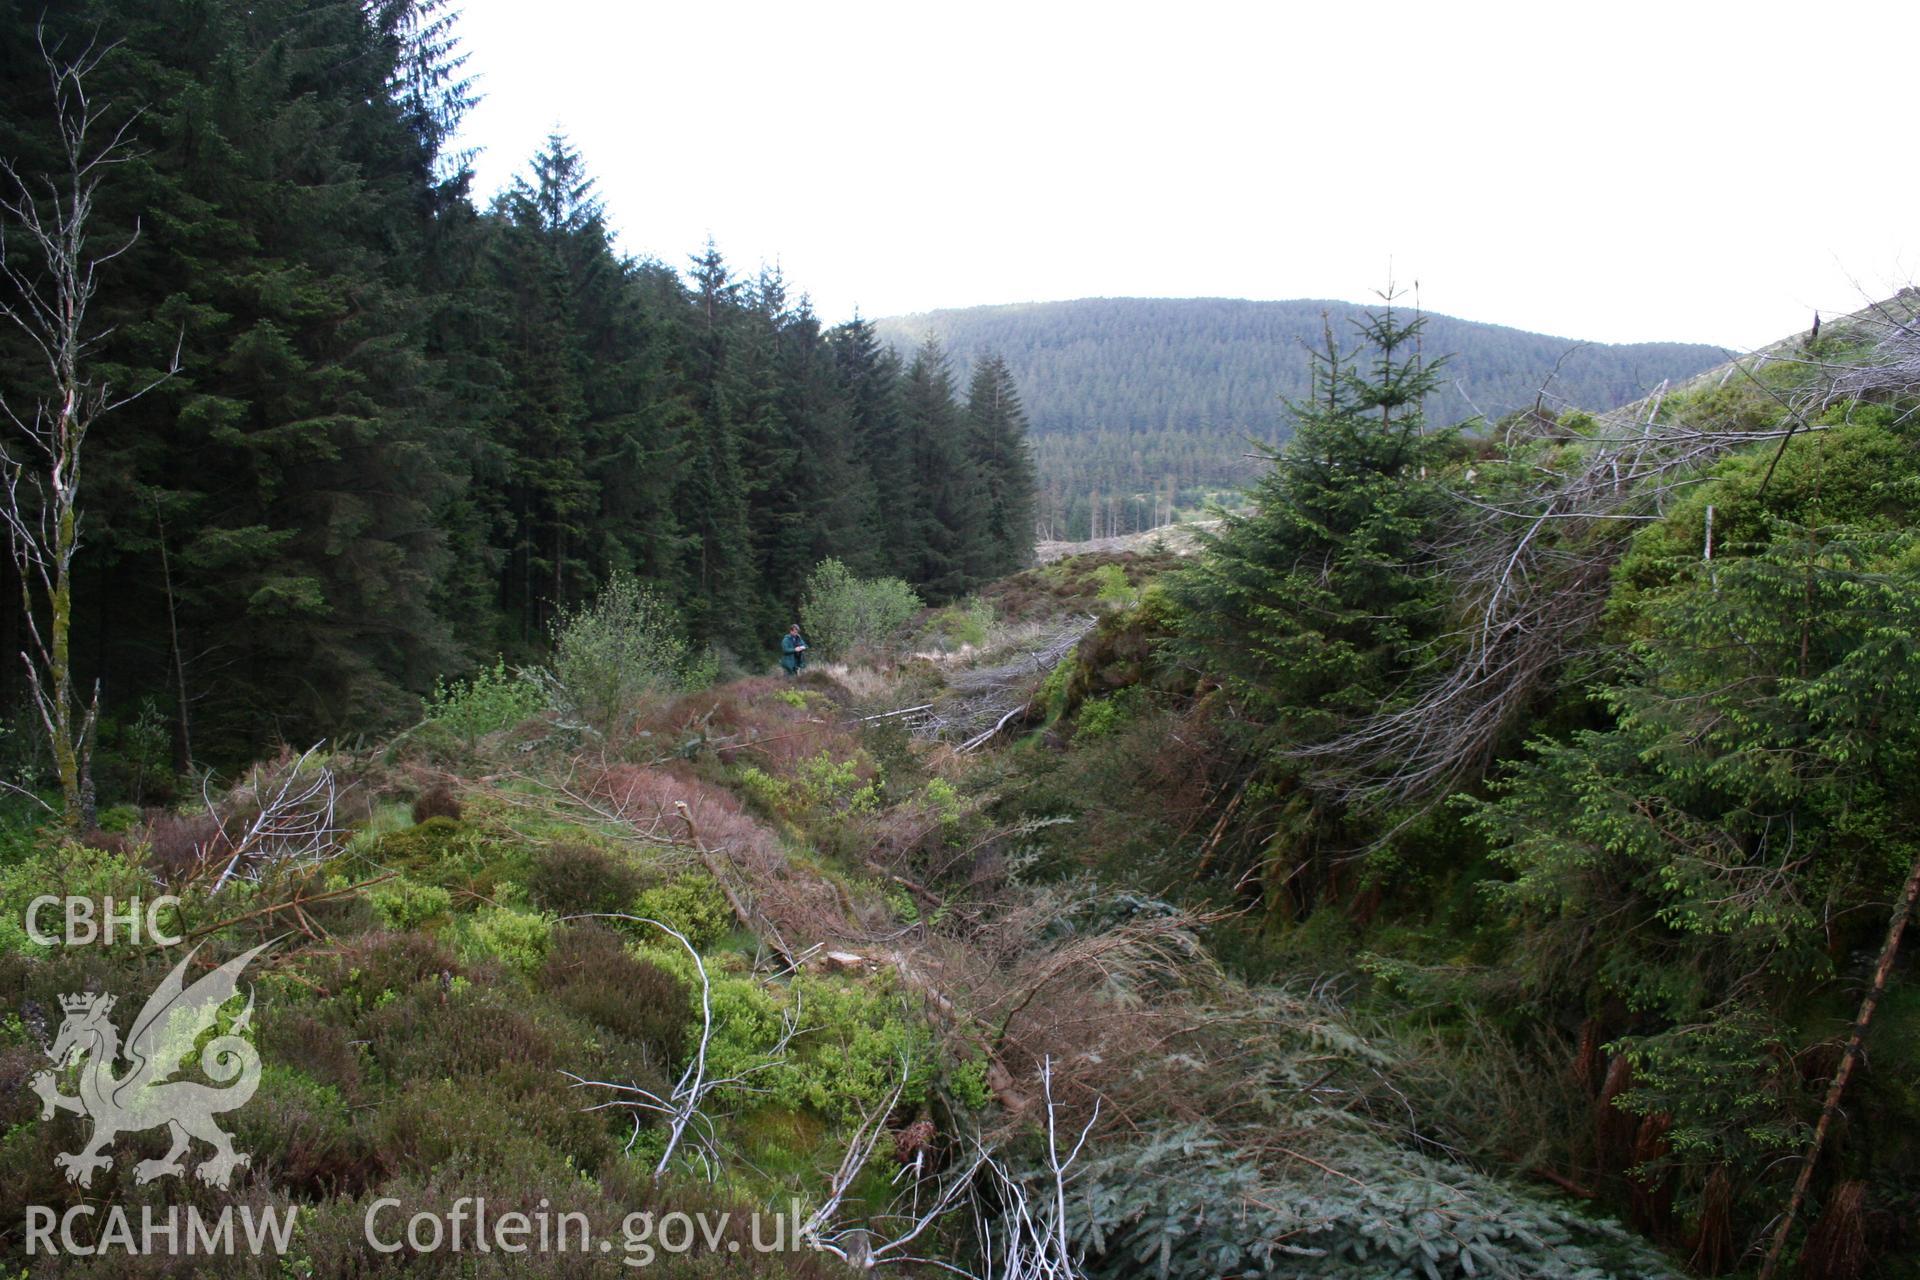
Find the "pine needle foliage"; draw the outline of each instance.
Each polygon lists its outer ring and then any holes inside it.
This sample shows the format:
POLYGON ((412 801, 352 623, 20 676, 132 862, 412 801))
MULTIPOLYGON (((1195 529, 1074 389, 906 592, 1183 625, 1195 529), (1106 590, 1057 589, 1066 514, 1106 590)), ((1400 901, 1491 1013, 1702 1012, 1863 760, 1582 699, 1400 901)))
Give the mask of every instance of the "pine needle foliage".
POLYGON ((1589 987, 1623 1002, 1645 1029, 1620 1040, 1639 1081, 1622 1105, 1672 1115, 1674 1159, 1704 1168, 1719 1160, 1754 1174, 1799 1140, 1812 1103, 1793 1064, 1826 1030, 1804 1018, 1807 998, 1836 976, 1836 958, 1878 939, 1886 904, 1920 853, 1920 800, 1910 782, 1920 758, 1920 540, 1911 529, 1777 526, 1770 540, 1745 552, 1677 568, 1674 584, 1643 606, 1650 630, 1635 646, 1628 675, 1599 693, 1612 725, 1537 743, 1474 814, 1515 878, 1489 888, 1523 923, 1533 943, 1521 955, 1537 990, 1589 987))
POLYGON ((1451 593, 1429 553, 1451 508, 1440 484, 1441 467, 1454 451, 1457 429, 1429 429, 1422 410, 1444 361, 1421 355, 1422 317, 1395 309, 1391 290, 1359 326, 1360 350, 1345 351, 1328 324, 1315 359, 1311 398, 1291 405, 1297 429, 1249 495, 1249 511, 1223 514, 1221 525, 1167 587, 1180 619, 1168 655, 1218 687, 1216 718, 1235 757, 1223 788, 1251 801, 1238 816, 1242 831, 1258 833, 1258 849, 1242 842, 1220 862, 1223 874, 1267 863, 1270 906, 1283 892, 1309 902, 1326 890, 1331 874, 1323 854, 1365 847, 1379 832, 1337 801, 1330 769, 1305 758, 1302 751, 1394 703, 1423 647, 1443 632, 1451 593))
POLYGON ((1185 659, 1218 679, 1242 719, 1258 723, 1268 741, 1327 735, 1351 715, 1374 709, 1393 686, 1412 646, 1438 626, 1440 584, 1422 563, 1422 551, 1444 510, 1436 472, 1448 453, 1455 433, 1427 429, 1421 402, 1437 385, 1440 360, 1423 360, 1418 350, 1424 318, 1408 318, 1387 302, 1358 325, 1367 353, 1363 359, 1341 349, 1329 325, 1315 363, 1311 398, 1290 406, 1298 426, 1250 495, 1251 513, 1230 516, 1172 588, 1186 615, 1179 647, 1185 659))
POLYGON ((1675 1274, 1652 1252, 1617 1226, 1529 1196, 1466 1168, 1387 1145, 1356 1131, 1350 1118, 1327 1115, 1314 1135, 1313 1158, 1269 1167, 1248 1152, 1260 1150, 1266 1134, 1210 1134, 1193 1127, 1166 1133, 1088 1161, 1068 1203, 1075 1243, 1087 1252, 1086 1273, 1099 1280, 1146 1276, 1177 1280, 1223 1277, 1339 1277, 1343 1280, 1452 1280, 1456 1277, 1556 1277, 1562 1280, 1618 1280, 1675 1274))

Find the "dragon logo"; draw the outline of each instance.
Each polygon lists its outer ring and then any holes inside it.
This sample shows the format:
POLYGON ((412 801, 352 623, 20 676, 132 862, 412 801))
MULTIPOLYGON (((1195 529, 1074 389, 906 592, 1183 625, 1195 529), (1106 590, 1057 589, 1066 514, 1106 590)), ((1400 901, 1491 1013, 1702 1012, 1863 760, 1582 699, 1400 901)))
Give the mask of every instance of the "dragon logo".
POLYGON ((252 994, 231 1025, 208 1041, 198 1056, 203 1073, 216 1084, 171 1079, 183 1066, 204 1034, 217 1029, 222 1008, 235 997, 240 972, 273 942, 269 941, 228 961, 183 989, 183 976, 198 947, 183 957, 149 998, 132 1025, 124 1049, 128 1070, 117 1077, 113 1074, 124 1048, 109 1017, 115 997, 93 993, 62 996, 65 1018, 48 1053, 59 1071, 80 1062, 77 1096, 59 1094, 54 1070, 37 1071, 30 1084, 43 1102, 42 1120, 62 1109, 92 1118, 92 1136, 80 1151, 55 1155, 68 1180, 88 1188, 95 1170, 112 1167, 109 1149, 119 1135, 166 1125, 173 1143, 163 1158, 138 1162, 136 1183, 186 1173, 182 1158, 195 1138, 213 1147, 214 1154, 197 1165, 195 1175, 209 1185, 225 1189, 235 1169, 251 1163, 214 1121, 216 1113, 237 1109, 253 1096, 262 1068, 254 1047, 242 1036, 253 1014, 252 994))

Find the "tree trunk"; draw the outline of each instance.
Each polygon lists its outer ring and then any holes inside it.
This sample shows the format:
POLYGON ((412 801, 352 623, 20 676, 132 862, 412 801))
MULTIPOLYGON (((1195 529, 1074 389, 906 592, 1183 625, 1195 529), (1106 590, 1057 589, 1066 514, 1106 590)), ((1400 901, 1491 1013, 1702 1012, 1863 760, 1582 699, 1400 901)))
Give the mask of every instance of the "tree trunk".
POLYGON ((1887 982, 1906 928, 1920 894, 1920 860, 1916 861, 1895 907, 1886 941, 1883 947, 1868 990, 1862 1002, 1839 1066, 1836 1070, 1788 1204, 1780 1220, 1758 1280, 1773 1280, 1797 1217, 1806 1200, 1821 1152, 1838 1112, 1846 1086, 1860 1056, 1867 1030, 1887 982))

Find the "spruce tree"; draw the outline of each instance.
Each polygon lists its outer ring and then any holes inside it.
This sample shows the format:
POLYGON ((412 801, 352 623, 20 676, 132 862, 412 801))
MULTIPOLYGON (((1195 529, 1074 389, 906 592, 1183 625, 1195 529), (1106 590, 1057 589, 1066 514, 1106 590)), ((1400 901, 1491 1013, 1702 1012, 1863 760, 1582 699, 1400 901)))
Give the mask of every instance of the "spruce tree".
POLYGON ((533 161, 534 181, 517 180, 495 205, 501 224, 496 270, 507 295, 509 402, 504 434, 507 450, 505 510, 510 536, 502 606, 517 621, 522 644, 544 633, 554 612, 582 594, 588 565, 579 556, 598 497, 589 475, 585 433, 585 360, 574 315, 577 257, 570 240, 597 224, 598 213, 576 154, 556 135, 533 161))
POLYGON ((784 631, 779 618, 788 612, 777 599, 783 592, 791 602, 808 567, 804 549, 792 545, 803 520, 801 423, 791 416, 801 408, 790 399, 784 347, 786 329, 796 321, 778 268, 763 268, 751 285, 741 291, 742 306, 732 311, 723 333, 726 347, 725 376, 730 395, 731 427, 739 449, 752 569, 751 609, 744 639, 750 649, 765 645, 764 637, 784 631))
POLYGON ((687 356, 687 383, 694 415, 688 467, 676 503, 695 539, 692 551, 694 601, 689 620, 697 636, 741 646, 753 644, 752 613, 756 583, 753 563, 738 407, 740 397, 730 340, 741 289, 712 241, 693 262, 690 333, 687 356))
MULTIPOLYGON (((1538 737, 1474 812, 1511 879, 1489 886, 1519 932, 1516 967, 1533 994, 1634 1011, 1614 1050, 1633 1062, 1632 1089, 1617 1105, 1635 1114, 1664 1116, 1672 1138, 1647 1161, 1651 1170, 1725 1169, 1755 1222, 1776 1214, 1817 1103, 1795 1063, 1832 1048, 1838 1008, 1854 1011, 1872 947, 1881 947, 1877 983, 1885 984, 1920 882, 1920 795, 1911 781, 1920 758, 1920 544, 1891 485, 1861 505, 1887 504, 1864 524, 1833 523, 1814 529, 1769 520, 1763 543, 1724 543, 1710 562, 1691 546, 1665 563, 1674 580, 1640 602, 1638 634, 1619 678, 1596 692, 1610 722, 1560 738, 1538 737)), ((1747 521, 1757 513, 1728 485, 1714 495, 1747 521)))
POLYGON ((685 606, 689 592, 687 563, 693 539, 673 501, 688 465, 693 415, 678 367, 685 327, 685 296, 669 269, 655 262, 622 262, 590 298, 594 303, 584 321, 583 341, 590 360, 587 399, 590 470, 599 497, 591 551, 597 584, 609 568, 635 573, 677 606, 685 606))
POLYGON ((857 317, 835 328, 828 336, 840 398, 845 407, 848 452, 858 463, 849 497, 860 532, 857 549, 841 557, 858 575, 907 577, 911 574, 912 456, 900 402, 902 373, 898 356, 878 339, 871 323, 857 317))
POLYGON ((458 86, 422 64, 436 56, 402 6, 383 6, 380 26, 360 6, 282 1, 243 8, 221 2, 191 8, 127 0, 115 6, 114 34, 125 41, 113 98, 143 104, 127 202, 104 213, 151 228, 127 257, 128 288, 109 300, 120 320, 110 357, 130 369, 153 368, 178 348, 184 375, 100 437, 105 518, 92 525, 101 608, 81 620, 89 665, 118 685, 184 669, 169 685, 197 705, 196 747, 218 753, 270 734, 306 737, 389 721, 459 653, 433 601, 450 562, 435 517, 458 491, 458 444, 426 356, 429 301, 419 283, 447 196, 422 111, 458 116, 458 86), (173 625, 148 629, 132 619, 172 617, 173 625), (163 526, 169 572, 159 572, 163 526))
POLYGON ((1329 328, 1317 357, 1312 399, 1292 405, 1297 430, 1250 493, 1251 510, 1228 516, 1197 557, 1171 579, 1169 591, 1180 612, 1171 652, 1219 689, 1216 699, 1234 755, 1222 784, 1236 794, 1257 798, 1239 815, 1247 830, 1262 832, 1259 847, 1241 852, 1263 870, 1257 880, 1273 904, 1305 909, 1338 882, 1354 851, 1380 836, 1372 818, 1347 812, 1331 779, 1298 752, 1391 702, 1417 658, 1416 649, 1440 633, 1447 592, 1426 564, 1422 546, 1436 531, 1445 506, 1436 478, 1452 434, 1426 430, 1420 411, 1421 394, 1436 372, 1418 356, 1419 318, 1407 323, 1389 306, 1367 318, 1360 331, 1373 354, 1363 369, 1338 347, 1329 328))
POLYGON ((1009 369, 998 355, 989 355, 976 362, 967 399, 967 453, 979 479, 985 576, 993 577, 1025 569, 1032 559, 1037 480, 1027 436, 1027 420, 1009 369))
POLYGON ((979 478, 965 447, 962 419, 946 355, 930 335, 908 365, 902 391, 902 416, 911 450, 911 476, 907 578, 932 603, 945 603, 963 595, 985 576, 979 478))
POLYGON ((841 558, 863 549, 862 525, 870 501, 866 471, 854 451, 851 404, 839 385, 834 357, 823 328, 805 297, 790 312, 778 332, 779 410, 790 434, 793 451, 787 476, 789 520, 772 540, 764 566, 775 598, 786 615, 791 616, 806 577, 823 559, 841 558))
POLYGON ((544 635, 555 610, 575 606, 599 589, 609 569, 641 568, 676 601, 684 594, 688 537, 674 514, 675 491, 686 463, 691 412, 674 367, 685 300, 677 285, 662 285, 663 267, 629 262, 615 253, 583 162, 563 138, 555 136, 533 162, 533 180, 516 183, 499 204, 497 275, 508 295, 506 355, 513 403, 505 432, 507 484, 501 496, 504 524, 511 529, 502 601, 524 639, 544 635))
POLYGON ((1185 606, 1182 647, 1189 659, 1217 678, 1274 741, 1294 741, 1331 732, 1349 715, 1376 710, 1409 660, 1409 648, 1438 624, 1439 584, 1421 566, 1420 543, 1433 531, 1441 506, 1435 471, 1448 452, 1453 433, 1427 430, 1421 411, 1422 396, 1437 384, 1437 364, 1417 355, 1422 319, 1404 320, 1390 303, 1357 326, 1369 352, 1364 368, 1338 346, 1330 328, 1316 357, 1312 397, 1289 406, 1297 422, 1293 435, 1249 494, 1250 512, 1228 516, 1201 556, 1175 581, 1176 598, 1185 606))

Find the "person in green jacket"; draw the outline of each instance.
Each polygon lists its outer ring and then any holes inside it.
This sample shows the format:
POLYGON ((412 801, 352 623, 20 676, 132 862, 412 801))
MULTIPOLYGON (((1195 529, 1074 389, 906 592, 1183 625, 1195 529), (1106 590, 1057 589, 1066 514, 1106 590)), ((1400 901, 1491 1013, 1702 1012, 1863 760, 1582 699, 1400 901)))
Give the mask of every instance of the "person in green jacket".
POLYGON ((789 677, 795 677, 805 665, 805 654, 808 646, 798 624, 793 624, 781 642, 782 652, 781 665, 789 677))

